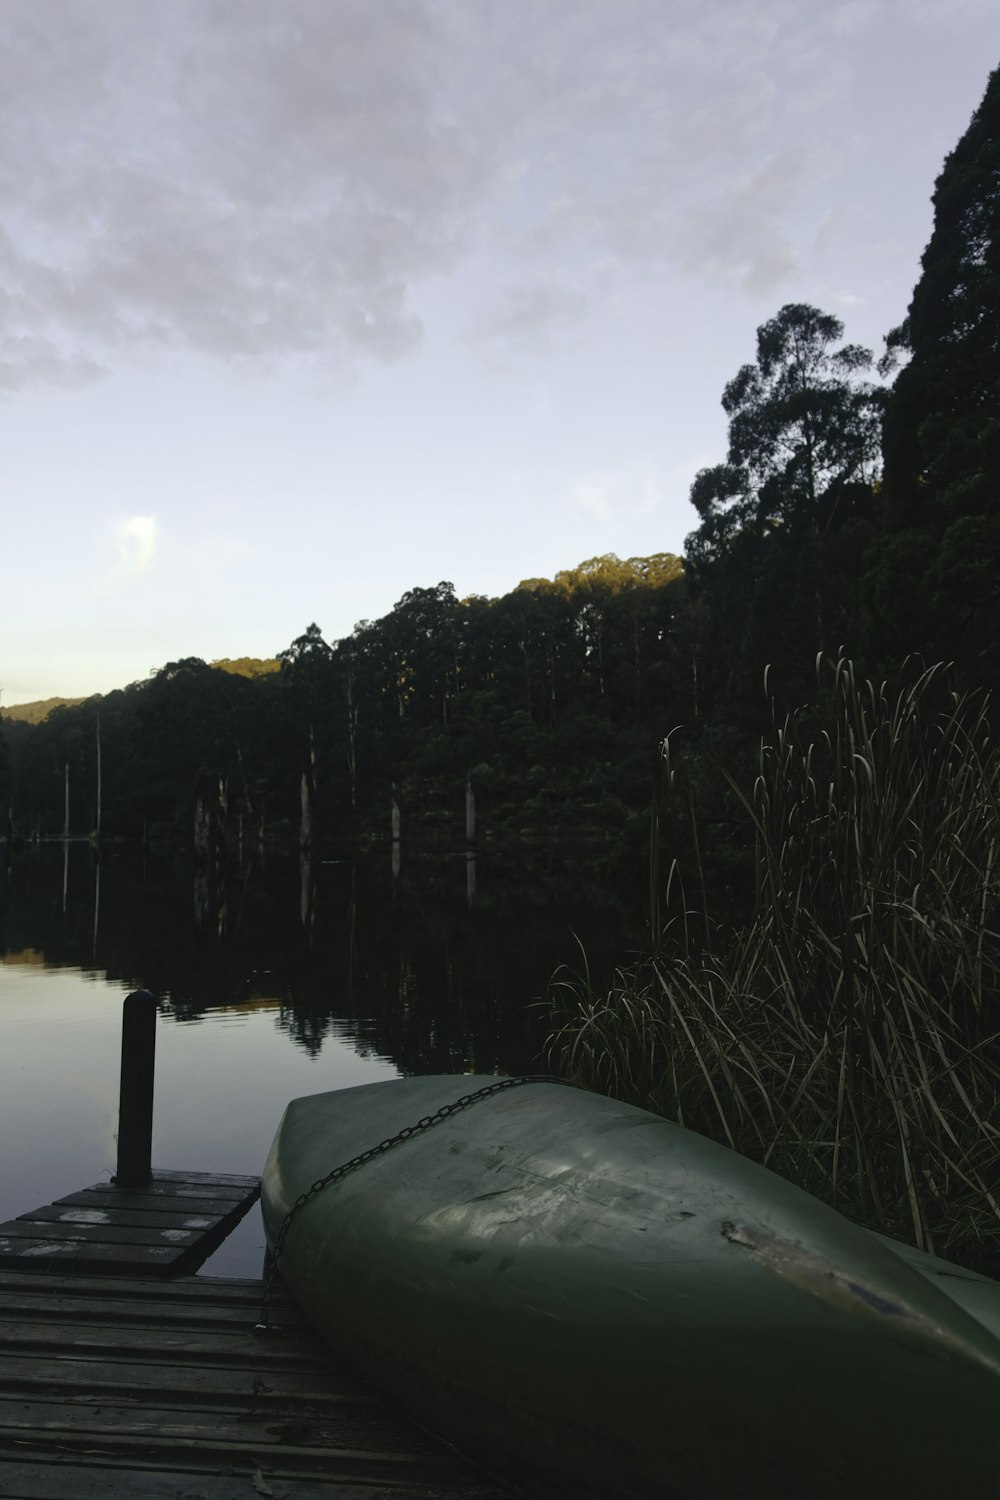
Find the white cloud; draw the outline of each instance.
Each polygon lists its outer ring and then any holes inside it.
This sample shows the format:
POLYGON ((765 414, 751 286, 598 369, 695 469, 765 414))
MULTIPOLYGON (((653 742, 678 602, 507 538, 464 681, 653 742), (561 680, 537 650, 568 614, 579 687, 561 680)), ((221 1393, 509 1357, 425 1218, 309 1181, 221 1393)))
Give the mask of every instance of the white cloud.
POLYGON ((120 522, 115 528, 115 542, 121 573, 128 577, 136 577, 149 571, 153 567, 157 541, 157 527, 154 517, 137 515, 120 522))

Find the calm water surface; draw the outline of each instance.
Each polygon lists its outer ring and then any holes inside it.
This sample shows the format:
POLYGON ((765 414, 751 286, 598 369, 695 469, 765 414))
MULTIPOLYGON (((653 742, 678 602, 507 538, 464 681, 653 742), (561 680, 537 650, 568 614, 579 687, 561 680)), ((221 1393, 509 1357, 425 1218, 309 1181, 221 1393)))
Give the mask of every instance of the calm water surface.
MULTIPOLYGON (((99 860, 83 842, 32 849, 9 862, 0 891, 0 1222, 111 1175, 115 1168, 121 1001, 135 987, 150 988, 160 1000, 153 1148, 154 1167, 259 1174, 283 1107, 293 1097, 411 1074, 521 1071, 544 1068, 549 1020, 539 1001, 559 964, 579 967, 578 933, 598 979, 642 940, 641 900, 624 896, 631 872, 608 850, 537 850, 475 859, 404 852, 395 860, 385 845, 356 861, 307 862, 269 852, 250 866, 220 874, 175 858, 115 852, 99 860)), ((263 1258, 264 1232, 256 1209, 205 1267, 213 1274, 257 1275, 263 1258)))

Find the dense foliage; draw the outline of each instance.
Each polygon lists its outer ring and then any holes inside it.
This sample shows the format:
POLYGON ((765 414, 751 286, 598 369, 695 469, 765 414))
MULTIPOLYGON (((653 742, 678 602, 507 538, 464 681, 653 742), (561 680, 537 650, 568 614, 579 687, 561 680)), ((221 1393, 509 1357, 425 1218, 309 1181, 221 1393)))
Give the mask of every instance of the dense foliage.
POLYGON ((210 845, 284 836, 308 842, 349 839, 388 826, 390 801, 395 797, 411 829, 464 833, 467 780, 472 780, 484 829, 609 828, 644 803, 663 716, 691 703, 690 672, 675 619, 683 613, 684 574, 679 559, 662 554, 646 558, 596 557, 549 580, 531 578, 500 599, 458 599, 450 583, 410 590, 383 620, 361 622, 349 638, 329 644, 315 623, 280 653, 274 672, 189 658, 169 663, 149 680, 77 706, 56 708, 38 725, 9 721, 6 728, 15 769, 10 803, 15 829, 24 837, 97 832, 99 780, 101 836, 203 836, 210 845))
POLYGON ((1000 73, 996 70, 964 136, 947 159, 934 191, 934 227, 905 323, 890 336, 891 350, 910 355, 894 384, 885 419, 885 532, 871 558, 869 588, 886 654, 912 649, 955 657, 971 679, 1000 685, 1000 511, 1000 73))

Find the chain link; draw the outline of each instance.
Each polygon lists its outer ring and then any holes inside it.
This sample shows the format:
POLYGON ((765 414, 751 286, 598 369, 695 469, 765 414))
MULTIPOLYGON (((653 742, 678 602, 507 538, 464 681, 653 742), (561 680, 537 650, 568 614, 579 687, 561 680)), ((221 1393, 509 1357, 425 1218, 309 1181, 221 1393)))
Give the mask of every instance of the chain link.
POLYGON ((505 1078, 463 1096, 419 1120, 332 1170, 301 1193, 287 1212, 280 1226, 269 1254, 260 1318, 254 1330, 258 1335, 269 1331, 270 1311, 282 1254, 290 1227, 303 1208, 324 1189, 356 1169, 417 1134, 427 1130, 477 1102, 503 1091, 529 1083, 553 1083, 567 1085, 567 1080, 550 1075, 538 1074, 505 1078))

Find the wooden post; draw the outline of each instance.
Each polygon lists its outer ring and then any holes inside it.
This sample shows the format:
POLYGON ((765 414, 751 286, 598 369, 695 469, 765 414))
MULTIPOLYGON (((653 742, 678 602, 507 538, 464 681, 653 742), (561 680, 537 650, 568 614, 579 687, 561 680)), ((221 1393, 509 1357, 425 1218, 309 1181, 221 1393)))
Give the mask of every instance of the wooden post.
POLYGON ((152 1178, 151 1153, 156 1024, 157 1007, 155 998, 149 991, 141 990, 127 996, 123 1003, 123 1020, 117 1170, 113 1181, 119 1188, 140 1188, 152 1178))

